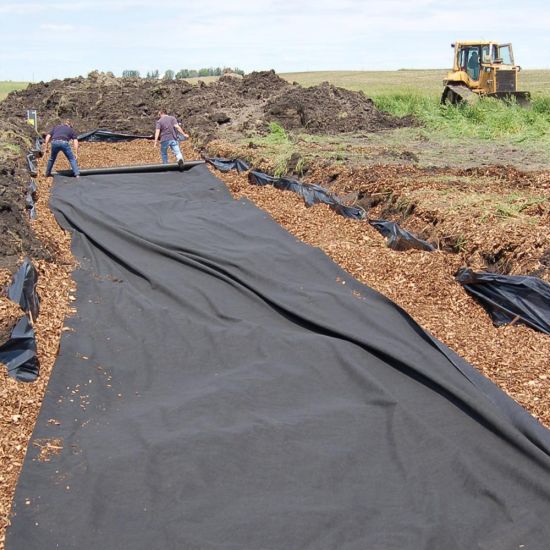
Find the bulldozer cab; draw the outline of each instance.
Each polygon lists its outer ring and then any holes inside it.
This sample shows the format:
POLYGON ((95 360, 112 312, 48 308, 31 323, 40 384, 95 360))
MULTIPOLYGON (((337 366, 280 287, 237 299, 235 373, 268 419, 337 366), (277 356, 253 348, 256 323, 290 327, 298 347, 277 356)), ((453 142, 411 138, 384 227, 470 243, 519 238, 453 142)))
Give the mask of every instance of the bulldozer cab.
POLYGON ((509 98, 513 97, 520 103, 529 103, 529 93, 517 91, 517 75, 521 68, 515 65, 512 47, 510 43, 500 44, 493 42, 460 42, 451 45, 454 49, 454 60, 453 69, 444 81, 445 87, 442 98, 442 102, 460 103, 464 101, 473 102, 481 96, 489 96, 501 98, 509 98))
POLYGON ((509 70, 514 69, 514 63, 513 52, 511 44, 503 44, 488 43, 484 44, 458 44, 456 47, 455 64, 454 71, 465 71, 472 81, 479 81, 481 73, 484 68, 489 69, 496 65, 500 67, 508 66, 509 70))

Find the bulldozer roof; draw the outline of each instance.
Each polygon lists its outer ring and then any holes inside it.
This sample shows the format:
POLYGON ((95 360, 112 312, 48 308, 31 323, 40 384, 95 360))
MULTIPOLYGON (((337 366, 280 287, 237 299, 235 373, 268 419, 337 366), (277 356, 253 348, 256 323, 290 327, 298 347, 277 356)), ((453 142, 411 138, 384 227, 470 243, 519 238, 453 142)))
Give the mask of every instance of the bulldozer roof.
POLYGON ((479 41, 456 41, 450 45, 454 48, 457 45, 474 46, 479 45, 483 45, 500 44, 500 42, 494 41, 481 40, 479 41))

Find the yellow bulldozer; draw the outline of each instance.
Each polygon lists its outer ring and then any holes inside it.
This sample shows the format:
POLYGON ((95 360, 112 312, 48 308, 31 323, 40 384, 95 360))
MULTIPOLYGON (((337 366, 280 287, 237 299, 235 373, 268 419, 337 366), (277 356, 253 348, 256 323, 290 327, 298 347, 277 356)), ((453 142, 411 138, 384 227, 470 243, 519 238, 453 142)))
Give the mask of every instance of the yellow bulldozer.
POLYGON ((509 99, 514 98, 519 105, 526 106, 530 105, 530 93, 523 91, 518 91, 518 74, 522 68, 514 64, 512 44, 500 44, 493 42, 458 42, 451 45, 454 50, 454 65, 452 70, 444 81, 444 89, 441 100, 442 103, 458 104, 462 102, 472 103, 481 97, 494 97, 502 99, 509 99))

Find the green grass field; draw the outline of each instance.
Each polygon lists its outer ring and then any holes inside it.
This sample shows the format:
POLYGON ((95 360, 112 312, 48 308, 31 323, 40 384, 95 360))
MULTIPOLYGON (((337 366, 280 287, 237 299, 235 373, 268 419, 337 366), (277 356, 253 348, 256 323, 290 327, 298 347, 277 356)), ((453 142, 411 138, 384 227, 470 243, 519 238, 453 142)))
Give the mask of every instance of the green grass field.
MULTIPOLYGON (((362 91, 369 96, 376 96, 397 93, 413 93, 431 97, 440 97, 443 89, 442 80, 447 75, 447 70, 401 70, 397 71, 344 71, 283 73, 279 75, 291 82, 295 81, 304 86, 311 86, 327 81, 337 86, 357 91, 362 91)), ((526 70, 520 73, 520 87, 531 92, 534 97, 542 95, 550 95, 550 70, 526 70)))
POLYGON ((11 91, 24 89, 30 83, 26 82, 4 81, 0 81, 0 100, 4 99, 11 91))

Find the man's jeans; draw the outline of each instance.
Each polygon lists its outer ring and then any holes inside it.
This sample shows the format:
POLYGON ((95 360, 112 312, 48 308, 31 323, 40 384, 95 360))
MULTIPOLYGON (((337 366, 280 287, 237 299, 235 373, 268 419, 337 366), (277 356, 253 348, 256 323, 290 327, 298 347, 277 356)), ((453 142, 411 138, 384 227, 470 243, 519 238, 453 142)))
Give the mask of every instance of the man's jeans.
POLYGON ((168 161, 168 148, 170 148, 175 156, 177 160, 183 159, 183 156, 180 150, 178 141, 174 140, 168 140, 166 141, 161 141, 160 144, 162 163, 167 165, 168 161))
POLYGON ((48 177, 51 175, 51 171, 56 159, 59 152, 63 152, 69 161, 73 172, 74 176, 78 176, 80 172, 78 167, 77 162, 70 145, 69 142, 61 140, 53 140, 51 147, 51 154, 47 166, 45 175, 48 177))

